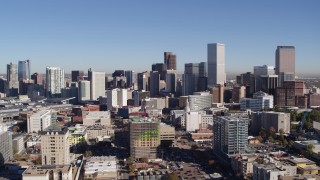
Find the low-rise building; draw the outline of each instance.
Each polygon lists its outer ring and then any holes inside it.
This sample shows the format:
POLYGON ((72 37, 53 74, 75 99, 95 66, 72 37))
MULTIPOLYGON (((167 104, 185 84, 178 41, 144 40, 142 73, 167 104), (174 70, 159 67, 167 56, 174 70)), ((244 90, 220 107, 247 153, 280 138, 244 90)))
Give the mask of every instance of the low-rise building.
POLYGON ((76 126, 74 127, 70 127, 69 130, 70 134, 68 140, 69 138, 69 145, 72 146, 73 146, 79 143, 83 142, 87 140, 87 135, 86 128, 85 126, 80 124, 76 124, 76 126))
POLYGON ((113 136, 115 132, 111 127, 107 126, 88 126, 86 130, 87 134, 87 138, 88 140, 95 139, 97 138, 95 137, 102 136, 113 136))
POLYGON ((88 126, 98 125, 105 126, 110 126, 111 124, 111 116, 110 111, 83 111, 82 118, 83 116, 83 125, 88 126))
POLYGON ((235 174, 239 174, 241 177, 245 178, 252 177, 253 175, 253 164, 258 157, 257 155, 251 154, 245 155, 247 154, 242 154, 244 155, 233 156, 231 159, 231 164, 232 170, 233 170, 235 174))
POLYGON ((265 130, 269 130, 272 126, 278 133, 281 128, 284 132, 285 133, 290 133, 290 113, 274 112, 255 112, 253 113, 252 114, 252 123, 250 129, 251 133, 254 135, 258 135, 261 128, 264 128, 265 130))
POLYGON ((95 156, 88 159, 87 159, 86 163, 84 167, 85 173, 85 178, 100 179, 116 179, 117 177, 117 168, 116 157, 114 156, 95 156))
POLYGON ((290 165, 277 165, 271 162, 260 164, 258 162, 254 162, 253 165, 253 180, 277 180, 279 176, 291 176, 296 175, 297 169, 297 167, 290 165))
POLYGON ((296 166, 298 170, 297 171, 298 174, 306 175, 309 174, 319 174, 320 167, 316 165, 316 163, 315 162, 310 160, 306 158, 297 158, 293 157, 289 159, 288 160, 288 161, 291 165, 296 166))
POLYGON ((42 166, 30 166, 27 170, 23 172, 22 177, 23 180, 49 180, 54 179, 54 180, 58 179, 63 180, 72 180, 73 178, 72 173, 72 169, 71 165, 60 165, 54 166, 48 165, 44 165, 42 166))

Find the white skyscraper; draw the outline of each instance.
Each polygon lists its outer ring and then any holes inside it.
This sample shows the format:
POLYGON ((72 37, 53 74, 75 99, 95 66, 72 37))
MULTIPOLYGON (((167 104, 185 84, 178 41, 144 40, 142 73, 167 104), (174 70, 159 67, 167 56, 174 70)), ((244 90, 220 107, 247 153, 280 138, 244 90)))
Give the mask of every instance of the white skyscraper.
POLYGON ((219 84, 223 85, 226 81, 225 62, 225 45, 223 44, 215 43, 213 44, 208 44, 207 50, 208 66, 208 87, 213 87, 218 84, 219 84))
POLYGON ((116 88, 118 89, 107 90, 107 106, 108 110, 112 110, 113 107, 118 107, 127 106, 127 99, 128 101, 127 94, 127 89, 120 89, 116 88))
POLYGON ((84 81, 80 81, 79 84, 79 100, 81 101, 85 101, 90 100, 90 81, 88 81, 82 80, 84 81))
POLYGON ((91 100, 96 100, 101 96, 105 96, 105 72, 99 72, 93 71, 90 69, 89 68, 88 75, 89 80, 91 83, 91 92, 90 90, 91 96, 91 100))
POLYGON ((48 95, 52 97, 61 96, 61 89, 65 87, 65 82, 64 77, 65 79, 64 69, 59 67, 47 67, 46 70, 46 87, 48 95))

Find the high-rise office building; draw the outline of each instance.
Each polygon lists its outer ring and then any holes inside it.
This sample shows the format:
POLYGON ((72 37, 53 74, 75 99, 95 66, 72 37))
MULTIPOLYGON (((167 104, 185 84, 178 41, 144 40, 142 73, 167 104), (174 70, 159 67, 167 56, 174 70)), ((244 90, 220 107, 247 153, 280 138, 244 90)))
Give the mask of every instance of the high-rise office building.
POLYGON ((208 69, 207 62, 200 62, 199 65, 199 77, 208 77, 208 69))
POLYGON ((31 79, 31 62, 30 60, 26 60, 24 61, 19 61, 18 64, 18 80, 20 81, 28 79, 31 79))
POLYGON ((160 87, 160 75, 158 71, 151 71, 150 74, 150 95, 151 97, 155 97, 159 95, 160 87))
POLYGON ((175 71, 171 72, 167 71, 166 78, 166 88, 165 88, 167 92, 169 92, 173 94, 176 92, 177 81, 176 80, 176 75, 175 71))
POLYGON ((207 50, 208 66, 208 85, 209 87, 213 87, 218 84, 224 85, 224 84, 226 81, 225 61, 225 45, 223 44, 216 43, 212 44, 208 44, 207 50))
POLYGON ((43 84, 42 80, 43 81, 42 75, 36 72, 37 73, 35 73, 31 75, 31 79, 34 80, 34 84, 41 85, 43 84))
POLYGON ((231 115, 227 116, 215 116, 213 121, 213 131, 214 135, 213 142, 213 148, 215 153, 220 154, 222 153, 226 155, 238 154, 245 153, 246 148, 248 144, 248 125, 249 119, 246 117, 242 117, 242 115, 231 115))
POLYGON ((133 87, 133 72, 135 71, 128 70, 126 72, 125 70, 126 83, 126 87, 129 88, 133 87))
POLYGON ((278 46, 275 53, 275 62, 276 66, 275 69, 276 73, 279 77, 279 86, 282 86, 283 82, 286 81, 290 81, 295 80, 295 47, 293 46, 278 46))
POLYGON ((12 63, 8 64, 7 65, 7 96, 17 96, 19 93, 19 83, 18 78, 17 65, 12 63))
POLYGON ((275 70, 274 66, 262 65, 264 66, 254 66, 255 85, 255 92, 261 91, 262 89, 262 76, 274 76, 275 74, 275 70))
POLYGON ((160 127, 159 122, 155 121, 132 121, 134 122, 130 122, 130 156, 136 159, 141 158, 156 159, 157 157, 158 152, 158 148, 160 144, 160 127))
POLYGON ((115 88, 117 89, 107 90, 107 106, 108 110, 112 110, 113 107, 120 107, 127 106, 127 99, 128 101, 127 94, 128 93, 127 89, 121 89, 115 88))
POLYGON ((46 84, 47 96, 52 97, 61 97, 61 89, 65 87, 65 81, 64 76, 65 78, 64 70, 63 68, 57 67, 47 67, 46 70, 46 84))
POLYGON ((87 81, 83 80, 79 82, 79 100, 82 101, 86 101, 90 100, 90 81, 87 81))
POLYGON ((166 65, 168 70, 174 70, 178 69, 176 67, 176 55, 171 52, 164 52, 164 62, 166 65))
POLYGON ((160 80, 165 80, 166 77, 167 65, 163 63, 155 63, 157 64, 152 64, 152 71, 158 71, 158 72, 160 75, 160 80))
POLYGON ((69 132, 67 127, 55 126, 49 126, 49 127, 45 129, 46 130, 40 132, 41 136, 42 165, 69 165, 70 163, 70 158, 69 141, 68 136, 69 138, 69 132))
POLYGON ((303 81, 284 81, 282 87, 278 87, 276 90, 276 95, 275 99, 276 101, 276 105, 279 107, 298 106, 298 99, 300 97, 304 97, 304 92, 305 86, 303 81))
POLYGON ((138 84, 138 89, 139 91, 143 90, 147 91, 151 90, 150 89, 149 83, 150 73, 146 71, 145 72, 139 73, 137 74, 138 84))
POLYGON ((88 78, 90 82, 90 91, 91 95, 90 96, 91 100, 96 100, 101 96, 105 96, 105 72, 101 72, 93 71, 90 69, 88 71, 88 78))
POLYGON ((196 93, 198 85, 199 71, 199 63, 188 63, 186 64, 185 65, 185 70, 183 76, 183 84, 182 82, 183 87, 182 91, 182 95, 186 96, 187 95, 192 95, 195 91, 196 93))
POLYGON ((84 75, 84 71, 80 70, 75 70, 71 72, 71 73, 72 82, 78 82, 79 80, 80 78, 81 80, 84 75))

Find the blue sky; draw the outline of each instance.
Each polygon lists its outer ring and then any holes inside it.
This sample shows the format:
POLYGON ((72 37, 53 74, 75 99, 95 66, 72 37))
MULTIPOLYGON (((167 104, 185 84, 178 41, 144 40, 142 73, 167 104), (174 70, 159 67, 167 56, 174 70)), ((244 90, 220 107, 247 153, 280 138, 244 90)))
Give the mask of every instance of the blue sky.
POLYGON ((320 60, 320 1, 316 0, 303 1, 299 0, 274 0, 262 1, 248 0, 240 1, 188 0, 136 1, 124 0, 101 0, 89 1, 75 0, 37 1, 33 0, 23 1, 10 0, 0 2, 0 73, 5 73, 6 64, 20 60, 30 59, 32 63, 32 71, 44 72, 46 66, 59 66, 64 68, 67 73, 75 69, 87 70, 89 67, 110 73, 117 69, 131 69, 136 71, 151 70, 151 63, 163 62, 163 51, 172 51, 177 55, 178 69, 181 73, 185 63, 206 61, 207 55, 206 47, 208 43, 220 42, 226 44, 226 67, 227 73, 236 73, 252 71, 254 65, 274 65, 274 53, 277 45, 294 45, 296 49, 296 72, 301 73, 319 74, 320 60))

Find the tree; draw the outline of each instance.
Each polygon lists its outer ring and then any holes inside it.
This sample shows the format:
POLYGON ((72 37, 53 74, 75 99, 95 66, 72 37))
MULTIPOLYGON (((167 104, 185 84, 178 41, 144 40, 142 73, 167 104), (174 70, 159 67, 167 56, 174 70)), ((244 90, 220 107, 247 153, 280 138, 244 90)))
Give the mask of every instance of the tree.
POLYGON ((140 159, 142 163, 148 163, 148 161, 149 163, 148 158, 144 158, 146 157, 140 159))
POLYGON ((89 150, 85 151, 85 152, 84 156, 87 157, 88 157, 92 156, 92 152, 89 150))
POLYGON ((173 173, 168 174, 168 180, 179 180, 179 178, 176 172, 171 172, 173 173))
POLYGON ((283 147, 287 147, 289 143, 288 142, 285 138, 282 142, 283 147))
POLYGON ((18 132, 20 129, 20 127, 16 125, 14 127, 13 125, 12 131, 14 132, 18 132))
POLYGON ((37 159, 36 159, 34 163, 36 164, 34 165, 41 165, 42 163, 42 156, 40 154, 37 159))
POLYGON ((280 137, 279 135, 279 139, 283 145, 284 139, 285 141, 284 134, 284 130, 281 128, 279 131, 280 137))
POLYGON ((263 138, 264 139, 266 139, 267 136, 264 128, 261 128, 259 132, 259 136, 263 138))
POLYGON ((260 143, 263 142, 263 138, 260 136, 255 137, 257 138, 257 139, 260 143))
POLYGON ((307 144, 306 152, 307 156, 310 156, 308 157, 312 156, 313 152, 314 146, 313 144, 309 144, 308 146, 307 144))
POLYGON ((289 141, 287 146, 288 148, 292 148, 292 147, 294 143, 294 141, 290 140, 289 141))
POLYGON ((271 136, 274 140, 276 136, 276 131, 274 127, 272 125, 269 129, 269 138, 271 136))

